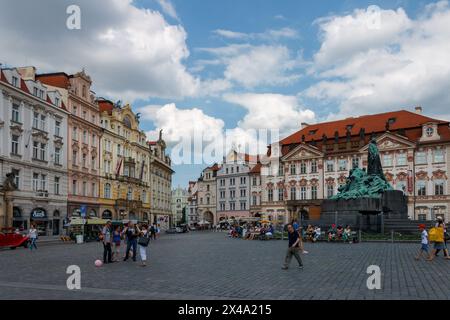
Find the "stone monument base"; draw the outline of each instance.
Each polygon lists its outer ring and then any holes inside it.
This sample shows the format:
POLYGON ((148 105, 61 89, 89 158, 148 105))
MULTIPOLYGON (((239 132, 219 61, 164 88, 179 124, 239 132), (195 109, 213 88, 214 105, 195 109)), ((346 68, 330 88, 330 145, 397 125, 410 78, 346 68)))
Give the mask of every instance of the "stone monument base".
POLYGON ((363 231, 383 232, 384 219, 395 219, 408 220, 407 205, 407 198, 402 191, 394 190, 389 190, 384 192, 380 198, 376 198, 366 197, 346 200, 342 199, 335 200, 329 199, 323 201, 322 206, 321 222, 330 225, 337 222, 340 225, 349 225, 354 229, 359 229, 363 231))

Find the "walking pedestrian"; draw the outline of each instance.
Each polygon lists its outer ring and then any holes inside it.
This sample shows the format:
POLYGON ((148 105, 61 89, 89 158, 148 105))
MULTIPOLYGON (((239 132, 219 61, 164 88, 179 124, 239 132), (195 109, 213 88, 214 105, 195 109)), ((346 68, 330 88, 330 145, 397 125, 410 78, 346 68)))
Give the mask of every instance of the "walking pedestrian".
POLYGON ((112 238, 111 221, 108 221, 106 225, 103 227, 102 231, 103 245, 104 249, 103 254, 103 263, 105 264, 114 262, 112 260, 112 250, 111 246, 112 242, 112 238))
POLYGON ((147 225, 143 225, 140 231, 140 236, 138 244, 139 244, 139 252, 141 259, 141 266, 145 267, 146 266, 147 256, 147 248, 149 244, 150 237, 147 225))
POLYGON ((127 227, 125 228, 124 232, 126 236, 127 242, 126 255, 123 261, 127 261, 129 257, 130 251, 130 249, 134 250, 132 251, 133 257, 132 256, 133 261, 136 261, 137 245, 137 238, 140 232, 139 228, 136 226, 131 222, 129 222, 127 227))
POLYGON ((28 234, 30 241, 29 247, 32 252, 33 248, 37 250, 37 246, 36 243, 38 235, 38 232, 34 224, 31 224, 28 234))
POLYGON ((150 237, 155 240, 156 240, 156 231, 155 224, 151 224, 153 225, 150 228, 150 237))
POLYGON ((419 227, 420 232, 421 230, 421 248, 418 253, 418 254, 415 259, 419 261, 422 256, 424 252, 429 258, 429 249, 428 232, 426 231, 426 227, 424 224, 420 224, 419 227))
POLYGON ((438 216, 437 221, 435 226, 437 239, 434 242, 434 247, 433 251, 428 260, 428 261, 432 261, 437 255, 441 249, 444 253, 444 257, 447 259, 450 259, 446 245, 445 240, 445 225, 442 218, 438 216))
POLYGON ((120 253, 121 239, 121 233, 120 228, 121 227, 117 226, 114 231, 113 234, 113 240, 112 238, 113 244, 113 261, 118 261, 120 253))
POLYGON ((293 224, 289 224, 287 228, 288 230, 288 238, 289 242, 288 247, 286 254, 284 265, 282 268, 283 270, 287 270, 291 261, 293 255, 295 257, 299 265, 298 267, 299 269, 303 269, 303 264, 300 255, 299 251, 301 250, 303 253, 303 242, 300 235, 299 235, 298 231, 294 230, 293 224))

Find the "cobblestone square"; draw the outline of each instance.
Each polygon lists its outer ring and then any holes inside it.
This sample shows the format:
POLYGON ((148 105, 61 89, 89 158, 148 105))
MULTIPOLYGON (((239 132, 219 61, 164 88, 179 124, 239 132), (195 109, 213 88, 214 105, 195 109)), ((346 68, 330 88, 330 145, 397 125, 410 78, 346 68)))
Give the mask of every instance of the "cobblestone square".
POLYGON ((187 234, 165 235, 150 244, 149 253, 150 264, 145 268, 134 262, 120 262, 96 268, 93 262, 102 256, 102 247, 101 243, 43 245, 35 252, 23 249, 0 251, 0 299, 197 299, 201 300, 220 299, 285 299, 290 300, 337 299, 448 299, 450 295, 450 263, 440 257, 431 262, 413 260, 419 244, 389 243, 364 243, 356 244, 328 243, 306 244, 305 249, 310 253, 302 256, 305 267, 302 271, 295 268, 295 259, 287 272, 281 269, 287 245, 287 241, 248 241, 228 238, 225 233, 203 232, 192 232, 187 234), (69 291, 66 286, 66 268, 70 265, 78 265, 81 269, 81 290, 69 291), (366 283, 369 276, 366 272, 369 265, 379 265, 382 273, 382 290, 368 290, 366 283))

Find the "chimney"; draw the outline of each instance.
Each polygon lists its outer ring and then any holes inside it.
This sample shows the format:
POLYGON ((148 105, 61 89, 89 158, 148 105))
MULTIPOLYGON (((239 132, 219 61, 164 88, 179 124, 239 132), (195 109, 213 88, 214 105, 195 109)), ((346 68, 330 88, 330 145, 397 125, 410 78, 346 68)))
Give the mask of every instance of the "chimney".
POLYGON ((418 114, 422 114, 423 110, 421 106, 416 106, 415 108, 415 112, 418 114))
POLYGON ((301 125, 301 129, 304 129, 309 126, 309 124, 305 122, 302 122, 301 125))

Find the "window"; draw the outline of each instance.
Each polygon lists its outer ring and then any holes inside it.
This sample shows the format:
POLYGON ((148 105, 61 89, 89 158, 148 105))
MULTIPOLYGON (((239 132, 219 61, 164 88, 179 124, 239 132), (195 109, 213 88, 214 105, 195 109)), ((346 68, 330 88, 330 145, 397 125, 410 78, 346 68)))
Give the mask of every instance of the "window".
POLYGON ((316 160, 312 160, 311 163, 311 173, 317 173, 317 162, 316 160))
POLYGON ((83 143, 87 144, 88 142, 88 137, 86 129, 84 132, 83 130, 83 143))
POLYGON ((444 195, 444 181, 442 180, 435 180, 434 184, 435 190, 435 195, 444 195))
POLYGON ((333 172, 334 170, 334 161, 332 160, 327 160, 326 164, 327 168, 327 172, 333 172))
POLYGON ((18 78, 14 76, 12 78, 12 84, 14 87, 18 87, 19 86, 18 83, 18 78))
POLYGON ((96 135, 94 134, 92 134, 92 141, 91 142, 92 146, 96 146, 96 142, 97 144, 96 139, 96 135))
POLYGON ((383 167, 388 167, 392 166, 392 155, 390 154, 384 154, 383 157, 383 167))
POLYGON ((345 159, 339 159, 338 163, 339 167, 339 171, 346 171, 347 169, 347 160, 345 159))
POLYGON ((417 184, 417 192, 418 196, 426 196, 426 182, 424 181, 419 181, 417 184))
POLYGON ((330 198, 334 196, 334 186, 332 185, 327 185, 327 198, 330 198))
POLYGON ((124 166, 124 168, 123 175, 127 177, 129 176, 129 167, 128 166, 124 166))
POLYGON ((82 164, 83 168, 86 168, 87 166, 87 156, 88 155, 84 154, 82 156, 82 164))
POLYGON ((427 156, 426 152, 422 151, 416 153, 416 164, 426 164, 427 162, 427 156))
POLYGON ((33 90, 33 95, 37 97, 38 97, 39 91, 40 90, 36 87, 34 87, 33 90))
POLYGON ((85 181, 83 181, 82 186, 82 195, 85 196, 87 195, 87 182, 85 181))
POLYGON ((83 119, 86 120, 87 118, 87 111, 84 110, 83 113, 83 119))
POLYGON ((307 191, 306 187, 302 186, 300 192, 301 200, 306 200, 306 192, 307 194, 306 190, 307 191))
POLYGON ((54 194, 59 195, 60 193, 60 179, 59 177, 55 177, 54 180, 54 194))
POLYGON ((15 178, 14 177, 14 182, 18 190, 19 188, 20 190, 20 170, 14 169, 12 169, 12 173, 14 174, 15 178))
POLYGON ((359 168, 359 158, 355 157, 353 158, 352 159, 352 168, 354 169, 359 168))
POLYGON ((132 189, 130 186, 128 189, 127 196, 127 200, 131 200, 129 201, 133 200, 133 194, 132 189))
POLYGON ((426 130, 426 135, 429 137, 433 136, 434 130, 432 127, 428 127, 426 130))
POLYGON ((40 160, 45 161, 46 157, 46 145, 45 143, 41 143, 40 146, 40 160))
POLYGON ((246 202, 240 202, 240 210, 246 210, 246 202))
POLYGON ((37 173, 33 173, 33 191, 38 191, 39 189, 39 174, 37 173))
POLYGON ((33 159, 38 159, 39 149, 39 142, 34 141, 33 144, 33 159))
POLYGON ((317 188, 318 190, 317 186, 312 186, 311 189, 311 199, 315 200, 316 198, 317 200, 317 188))
POLYGON ((257 185, 257 179, 258 178, 254 177, 252 179, 252 185, 255 186, 257 185))
POLYGON ((444 162, 444 154, 443 150, 439 148, 434 151, 434 162, 437 163, 444 162))
POLYGON ((40 129, 43 131, 45 131, 46 125, 46 117, 45 115, 41 115, 40 120, 40 129))
POLYGON ((56 122, 55 120, 55 136, 59 136, 57 137, 61 136, 61 122, 57 120, 56 122))
POLYGON ((41 177, 41 189, 39 190, 43 191, 47 191, 47 176, 42 174, 41 177))
POLYGON ((77 165, 78 159, 76 158, 78 158, 77 154, 78 154, 76 150, 73 150, 72 155, 72 163, 73 165, 77 165))
POLYGON ((246 197, 246 189, 241 189, 240 192, 240 196, 242 197, 246 197))
POLYGON ((39 113, 35 112, 33 114, 33 128, 38 129, 39 127, 39 113))
POLYGON ((17 135, 12 135, 11 146, 11 153, 15 155, 18 155, 19 153, 19 136, 17 135))
POLYGON ((278 169, 278 176, 283 176, 284 174, 284 166, 281 164, 279 164, 278 169))
POLYGON ((82 97, 84 97, 85 99, 86 95, 86 87, 84 84, 82 87, 82 97))
POLYGON ((239 173, 240 168, 238 167, 236 167, 236 172, 239 173))
POLYGON ((290 174, 292 175, 296 175, 296 166, 295 164, 291 164, 290 167, 290 174))
POLYGON ((306 162, 302 161, 300 164, 300 173, 302 174, 306 174, 307 169, 306 164, 306 162))
POLYGON ((61 149, 57 147, 55 147, 54 163, 58 165, 62 164, 61 163, 61 149))
POLYGON ((96 170, 96 157, 92 156, 91 159, 91 168, 92 170, 96 170))
POLYGON ((59 98, 55 97, 55 105, 58 106, 59 106, 60 102, 59 98))
POLYGON ((278 200, 280 201, 284 201, 284 189, 280 188, 278 190, 278 200))
POLYGON ((117 155, 120 156, 121 154, 121 146, 119 143, 117 146, 117 155))
POLYGON ((111 185, 108 183, 107 182, 104 186, 104 197, 107 199, 111 199, 111 185))
POLYGON ((290 192, 290 199, 292 200, 296 200, 296 189, 295 187, 291 187, 290 192))
POLYGON ((20 118, 19 105, 15 104, 13 104, 12 109, 12 116, 11 120, 15 122, 20 122, 20 118))
POLYGON ((268 192, 268 200, 269 202, 273 202, 273 189, 269 189, 268 192))
POLYGON ((396 190, 403 191, 401 192, 406 193, 406 187, 407 189, 406 181, 397 181, 396 186, 396 190))
POLYGON ((398 166, 402 166, 407 165, 407 155, 404 151, 403 153, 398 153, 397 156, 397 164, 398 166))
POLYGON ((78 135, 77 131, 77 127, 73 127, 72 132, 72 139, 74 140, 78 140, 77 133, 78 135))
POLYGON ((77 195, 77 180, 73 180, 72 183, 72 191, 73 195, 77 195))
POLYGON ((258 196, 254 195, 252 197, 252 205, 255 206, 257 205, 257 197, 258 196))

